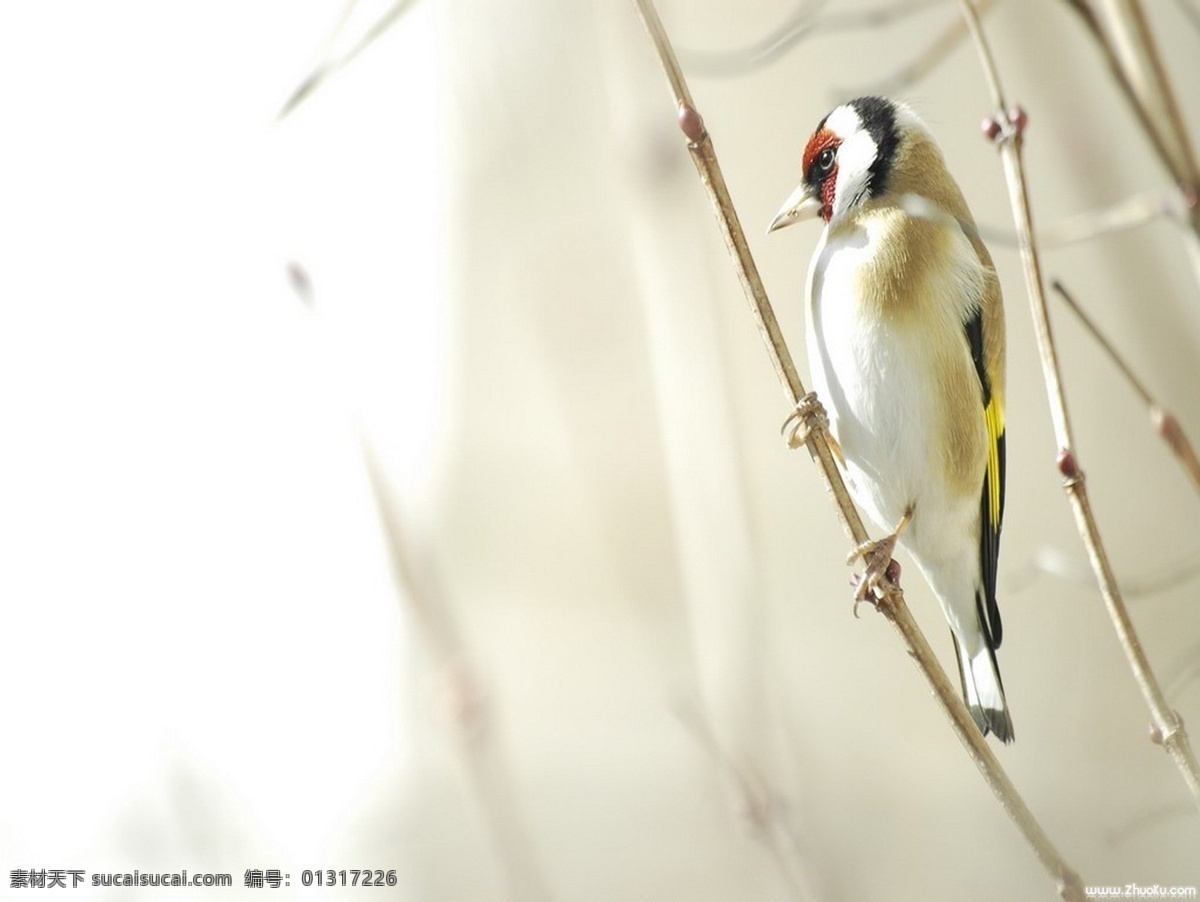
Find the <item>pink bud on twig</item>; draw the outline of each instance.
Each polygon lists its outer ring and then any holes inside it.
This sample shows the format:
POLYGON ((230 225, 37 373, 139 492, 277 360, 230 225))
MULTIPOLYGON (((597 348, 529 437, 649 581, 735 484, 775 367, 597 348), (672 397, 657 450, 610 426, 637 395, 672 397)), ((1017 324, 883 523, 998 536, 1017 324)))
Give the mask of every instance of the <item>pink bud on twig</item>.
POLYGON ((1019 135, 1023 133, 1028 123, 1028 116, 1023 107, 1017 105, 1010 108, 1007 115, 1010 123, 1014 129, 1015 133, 1019 135))
POLYGON ((1070 480, 1077 479, 1080 475, 1080 470, 1076 459, 1072 451, 1064 448, 1060 450, 1056 461, 1058 470, 1066 479, 1070 480))
POLYGON ((679 126, 687 138, 694 143, 702 140, 706 132, 702 117, 695 108, 685 103, 680 103, 677 111, 679 126))

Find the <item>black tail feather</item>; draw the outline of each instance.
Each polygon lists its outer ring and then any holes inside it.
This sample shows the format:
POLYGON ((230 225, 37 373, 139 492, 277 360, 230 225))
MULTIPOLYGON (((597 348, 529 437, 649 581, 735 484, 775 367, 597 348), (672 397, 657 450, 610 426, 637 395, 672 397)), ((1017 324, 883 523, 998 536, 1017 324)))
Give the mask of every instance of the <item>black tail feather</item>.
MULTIPOLYGON (((1015 738, 1015 733, 1006 703, 1003 709, 986 708, 969 702, 971 695, 968 691, 968 680, 974 682, 974 677, 968 672, 969 662, 964 660, 958 641, 952 630, 951 635, 960 677, 960 684, 963 698, 973 719, 983 735, 993 734, 1003 743, 1011 743, 1015 738)), ((994 650, 989 642, 987 647, 1002 699, 1004 695, 1003 686, 996 660, 994 650)))

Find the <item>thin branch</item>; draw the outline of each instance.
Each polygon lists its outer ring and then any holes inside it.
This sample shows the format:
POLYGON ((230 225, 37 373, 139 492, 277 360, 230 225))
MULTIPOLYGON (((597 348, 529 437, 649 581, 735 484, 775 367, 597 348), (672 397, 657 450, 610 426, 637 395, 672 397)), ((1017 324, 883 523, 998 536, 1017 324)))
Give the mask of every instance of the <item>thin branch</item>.
POLYGON ((722 778, 732 784, 738 799, 738 807, 754 838, 764 846, 776 861, 792 898, 804 902, 819 897, 812 886, 798 839, 787 820, 785 811, 779 800, 779 793, 758 773, 740 766, 721 744, 698 704, 685 702, 677 706, 678 716, 710 758, 722 778))
POLYGON ((1140 58, 1148 69, 1149 88, 1165 119, 1164 131, 1172 138, 1178 164, 1176 176, 1180 191, 1189 209, 1189 222, 1192 232, 1187 247, 1195 278, 1200 282, 1200 162, 1166 70, 1162 56, 1140 0, 1126 0, 1116 8, 1125 8, 1125 18, 1119 17, 1118 28, 1127 28, 1133 32, 1140 51, 1140 58))
POLYGON ((1088 0, 1064 0, 1081 18, 1105 58, 1111 73, 1164 167, 1176 183, 1187 208, 1191 233, 1188 237, 1187 250, 1195 278, 1200 283, 1200 164, 1166 72, 1162 57, 1139 0, 1116 0, 1107 5, 1111 27, 1107 32, 1088 0), (1117 43, 1126 48, 1128 59, 1122 59, 1117 43))
POLYGON ((762 69, 778 60, 805 40, 817 33, 829 33, 880 28, 936 5, 944 5, 948 0, 898 0, 882 6, 839 12, 824 13, 823 8, 829 0, 809 0, 800 5, 790 16, 763 37, 744 47, 727 51, 683 50, 683 57, 698 74, 721 77, 740 76, 762 69))
POLYGON ((431 657, 438 682, 436 698, 458 758, 477 805, 485 821, 507 880, 508 897, 516 902, 539 902, 550 898, 513 791, 510 768, 488 722, 489 707, 487 698, 469 658, 456 623, 410 554, 403 523, 381 465, 365 437, 360 435, 362 455, 384 532, 393 575, 399 596, 406 601, 422 642, 431 657))
POLYGON ((1090 240, 1108 234, 1135 229, 1162 219, 1178 227, 1186 227, 1186 219, 1176 196, 1148 193, 1131 197, 1105 208, 1089 211, 1065 218, 1039 230, 1039 244, 1043 247, 1061 247, 1090 240))
POLYGON ((346 25, 358 4, 358 0, 343 0, 342 7, 335 24, 329 31, 317 55, 317 59, 325 59, 330 56, 337 39, 346 25))
POLYGON ((1193 813, 1190 805, 1169 805, 1155 808, 1130 820, 1123 825, 1106 832, 1106 840, 1110 846, 1119 847, 1141 834, 1169 823, 1190 818, 1193 813))
POLYGON ((1061 283, 1055 280, 1051 285, 1120 371, 1148 408, 1152 424, 1155 430, 1168 446, 1192 481, 1196 489, 1200 492, 1200 461, 1192 444, 1178 419, 1157 401, 1114 346, 1061 283))
POLYGON ((996 138, 1003 164, 1019 240, 1026 282, 1059 451, 1057 464, 1079 529, 1101 587, 1111 620, 1153 717, 1153 728, 1158 741, 1170 751, 1198 805, 1200 805, 1200 768, 1179 715, 1171 709, 1144 652, 1120 592, 1088 499, 1084 473, 1078 463, 1069 424, 1059 366, 1049 318, 1021 153, 1025 114, 1018 108, 1007 110, 998 72, 971 0, 960 0, 970 27, 997 107, 996 138))
POLYGON ((1195 193, 1200 187, 1200 164, 1197 160, 1194 146, 1182 115, 1153 33, 1146 18, 1145 12, 1140 0, 1125 0, 1124 7, 1128 13, 1128 20, 1147 63, 1155 95, 1162 108, 1166 123, 1166 129, 1173 139, 1181 168, 1181 186, 1195 193))
POLYGON ((320 61, 292 92, 277 114, 277 121, 285 119, 331 76, 354 60, 359 54, 379 38, 415 4, 416 0, 396 0, 348 51, 336 57, 329 57, 329 50, 344 27, 357 0, 347 0, 338 21, 325 42, 320 61))
MULTIPOLYGON (((1088 240, 1114 232, 1136 228, 1162 218, 1183 228, 1187 227, 1185 218, 1171 198, 1150 194, 1133 196, 1110 207, 1071 216, 1040 230, 1038 241, 1040 247, 1064 246, 1088 240)), ((901 198, 901 204, 908 215, 939 222, 948 227, 959 229, 989 244, 997 244, 1020 249, 1021 241, 1012 230, 991 226, 978 227, 967 221, 952 217, 936 204, 921 195, 910 193, 901 198)))
MULTIPOLYGON (((923 78, 941 64, 970 32, 960 16, 954 16, 943 31, 918 55, 908 63, 890 75, 855 89, 842 88, 837 91, 838 96, 843 98, 869 94, 881 94, 885 95, 901 93, 923 78)), ((994 0, 978 0, 977 9, 982 16, 993 7, 994 0)))
POLYGON ((792 900, 833 902, 818 864, 803 852, 802 826, 775 788, 764 723, 771 656, 762 654, 762 580, 747 507, 744 461, 735 444, 736 428, 728 374, 724 372, 720 305, 726 300, 708 270, 678 250, 686 244, 703 244, 711 225, 680 199, 696 188, 690 164, 671 142, 670 122, 662 122, 662 98, 646 89, 646 65, 657 65, 646 55, 645 36, 625 5, 604 6, 607 38, 602 68, 619 143, 636 150, 625 158, 630 192, 625 204, 636 279, 643 303, 674 545, 690 631, 696 697, 681 702, 682 713, 719 770, 732 820, 767 853, 762 863, 773 867, 792 900))
MULTIPOLYGON (((1005 587, 1011 592, 1025 591, 1039 575, 1046 575, 1087 588, 1099 588, 1095 575, 1090 566, 1081 564, 1058 549, 1050 546, 1039 546, 1023 565, 1009 572, 1005 580, 1005 587)), ((1125 598, 1138 599, 1179 587, 1200 576, 1200 551, 1189 554, 1184 560, 1165 565, 1154 572, 1122 577, 1121 584, 1125 598)), ((1171 679, 1164 677, 1163 682, 1167 684, 1167 694, 1172 696, 1171 679)))
POLYGON ((1064 0, 1068 7, 1077 13, 1104 56, 1112 77, 1121 91, 1164 167, 1178 184, 1183 182, 1184 175, 1177 165, 1156 122, 1146 107, 1143 99, 1130 79, 1115 49, 1109 40, 1097 15, 1086 0, 1064 0))
MULTIPOLYGON (((389 565, 396 592, 406 610, 423 651, 428 655, 436 689, 436 706, 475 803, 487 827, 507 882, 507 897, 515 902, 547 902, 550 898, 510 778, 511 768, 489 722, 489 704, 459 627, 429 567, 416 559, 403 517, 383 467, 362 429, 358 431, 360 452, 384 536, 389 565)), ((290 262, 285 269, 289 283, 308 311, 316 313, 315 296, 309 274, 299 263, 290 262)))
POLYGON ((1200 34, 1200 10, 1188 0, 1175 0, 1177 6, 1181 12, 1196 31, 1200 34))
MULTIPOLYGON (((816 397, 805 392, 760 279, 718 163, 710 137, 687 92, 670 44, 651 0, 636 0, 637 7, 673 89, 680 126, 688 140, 688 149, 715 208, 720 228, 769 354, 786 393, 804 419, 807 446, 837 504, 843 524, 858 547, 867 540, 866 531, 839 472, 816 397)), ((1001 804, 1020 829, 1066 899, 1083 900, 1082 883, 1041 828, 968 713, 956 687, 952 685, 905 604, 902 591, 892 578, 885 576, 876 589, 875 605, 898 630, 906 649, 924 675, 957 734, 1001 804)))
MULTIPOLYGON (((1072 215, 1039 229, 1039 245, 1042 249, 1061 248, 1107 235, 1135 229, 1163 220, 1175 227, 1182 229, 1190 228, 1186 214, 1177 194, 1163 194, 1149 192, 1131 196, 1109 206, 1072 215)), ((990 244, 999 244, 1015 248, 1019 247, 1019 241, 1010 229, 986 226, 979 226, 978 233, 990 244)))

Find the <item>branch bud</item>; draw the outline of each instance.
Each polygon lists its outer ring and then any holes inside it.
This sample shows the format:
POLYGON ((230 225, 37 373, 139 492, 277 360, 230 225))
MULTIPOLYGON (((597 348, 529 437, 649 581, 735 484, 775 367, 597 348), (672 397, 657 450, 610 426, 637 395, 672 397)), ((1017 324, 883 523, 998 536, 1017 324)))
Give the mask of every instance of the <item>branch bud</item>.
POLYGON ((704 138, 706 131, 702 118, 695 108, 685 103, 680 103, 677 112, 679 126, 690 142, 697 143, 704 138))
POLYGON ((1022 135, 1028 123, 1028 114, 1019 104, 1010 108, 1007 114, 1009 121, 1017 135, 1022 135))
POLYGON ((1059 451, 1056 463, 1060 473, 1066 480, 1074 480, 1080 478, 1081 472, 1073 452, 1068 449, 1064 448, 1059 451))

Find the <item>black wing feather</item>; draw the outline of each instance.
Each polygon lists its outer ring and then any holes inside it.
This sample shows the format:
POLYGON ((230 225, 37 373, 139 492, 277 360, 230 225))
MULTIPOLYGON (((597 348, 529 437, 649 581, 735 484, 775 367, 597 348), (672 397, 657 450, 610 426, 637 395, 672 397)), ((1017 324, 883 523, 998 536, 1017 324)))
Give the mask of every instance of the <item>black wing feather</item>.
POLYGON ((1000 646, 1002 639, 1002 626, 996 598, 996 585, 1000 535, 1003 516, 1005 469, 1005 438, 1001 416, 994 408, 991 382, 987 372, 983 336, 982 312, 978 309, 965 325, 966 336, 981 388, 982 411, 987 422, 989 415, 998 418, 993 422, 988 422, 989 460, 981 491, 980 559, 984 598, 978 599, 982 623, 989 641, 989 646, 993 651, 1000 646))

